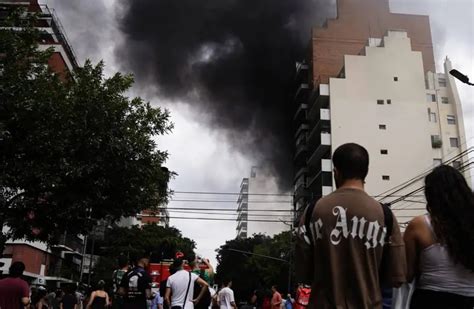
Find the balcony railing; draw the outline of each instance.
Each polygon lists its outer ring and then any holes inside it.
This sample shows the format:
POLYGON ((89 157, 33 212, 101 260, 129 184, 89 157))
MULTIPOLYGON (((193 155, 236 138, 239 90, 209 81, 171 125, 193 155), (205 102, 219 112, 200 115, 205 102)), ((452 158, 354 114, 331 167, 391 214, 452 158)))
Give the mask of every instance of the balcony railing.
POLYGON ((324 108, 329 108, 329 85, 325 84, 320 84, 316 91, 315 90, 311 96, 308 113, 308 118, 313 119, 317 118, 314 115, 319 109, 324 108))
POLYGON ((63 47, 75 69, 78 67, 74 50, 70 44, 63 26, 62 25, 59 18, 57 17, 54 9, 49 9, 48 5, 40 5, 42 11, 39 17, 41 19, 45 19, 50 20, 50 26, 53 30, 54 33, 63 47))
POLYGON ((320 119, 313 128, 308 136, 307 140, 307 144, 310 145, 319 145, 321 141, 320 136, 321 133, 329 133, 330 131, 330 124, 329 120, 324 119, 320 119))
POLYGON ((295 95, 293 102, 302 102, 306 101, 305 95, 307 94, 309 87, 310 86, 306 83, 301 83, 297 89, 295 95))
POLYGON ((331 144, 331 135, 328 133, 324 133, 324 132, 317 135, 318 139, 316 141, 315 145, 317 145, 314 149, 308 160, 308 165, 315 166, 313 165, 318 164, 318 160, 321 159, 324 154, 328 151, 329 151, 331 144))
POLYGON ((303 120, 306 118, 306 114, 308 106, 307 104, 301 103, 298 107, 295 113, 293 120, 297 122, 305 121, 303 120))
POLYGON ((308 131, 309 127, 308 124, 304 123, 302 123, 298 128, 295 134, 295 138, 297 139, 301 133, 308 131))

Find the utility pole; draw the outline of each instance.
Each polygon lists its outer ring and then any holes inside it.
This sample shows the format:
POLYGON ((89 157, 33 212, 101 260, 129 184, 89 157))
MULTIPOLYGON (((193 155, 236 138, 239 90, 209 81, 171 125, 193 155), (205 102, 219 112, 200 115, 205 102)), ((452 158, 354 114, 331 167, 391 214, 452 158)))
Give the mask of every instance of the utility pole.
POLYGON ((79 283, 82 283, 83 276, 84 270, 84 260, 86 252, 87 243, 88 239, 88 235, 84 236, 84 244, 82 250, 82 257, 81 261, 80 272, 79 283))
POLYGON ((95 241, 95 237, 92 237, 91 254, 90 252, 89 264, 88 281, 88 286, 90 286, 91 278, 92 268, 94 253, 95 241))

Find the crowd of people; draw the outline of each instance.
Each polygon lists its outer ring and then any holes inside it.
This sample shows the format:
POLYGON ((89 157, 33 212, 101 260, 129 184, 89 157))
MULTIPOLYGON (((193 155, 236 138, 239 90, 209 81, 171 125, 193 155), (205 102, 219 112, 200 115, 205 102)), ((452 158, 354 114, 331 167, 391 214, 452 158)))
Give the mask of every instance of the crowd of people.
MULTIPOLYGON (((443 165, 436 167, 426 176, 424 189, 427 214, 416 217, 409 223, 403 235, 391 209, 367 194, 364 186, 369 167, 369 155, 366 149, 359 145, 351 143, 338 147, 333 154, 334 179, 337 189, 308 207, 301 219, 296 242, 296 263, 298 280, 303 283, 297 289, 294 297, 288 293, 284 299, 275 285, 268 293, 253 293, 247 305, 255 309, 369 308, 416 308, 474 309, 474 195, 462 173, 451 166, 443 165), (400 290, 409 283, 413 289, 407 293, 393 293, 400 290)), ((160 289, 152 289, 152 279, 147 271, 151 258, 146 254, 141 254, 130 267, 128 259, 120 256, 117 270, 112 275, 113 291, 110 296, 105 289, 105 281, 100 281, 86 299, 71 285, 50 293, 44 288, 31 289, 21 278, 26 266, 21 262, 15 262, 10 266, 8 278, 0 280, 0 308, 69 309, 100 309, 109 307, 131 309, 237 309, 238 305, 235 299, 231 279, 221 278, 219 290, 214 290, 214 271, 208 260, 194 257, 190 259, 189 268, 185 268, 184 256, 177 256, 170 268, 170 276, 160 283, 160 289), (199 267, 203 262, 207 267, 199 267)))

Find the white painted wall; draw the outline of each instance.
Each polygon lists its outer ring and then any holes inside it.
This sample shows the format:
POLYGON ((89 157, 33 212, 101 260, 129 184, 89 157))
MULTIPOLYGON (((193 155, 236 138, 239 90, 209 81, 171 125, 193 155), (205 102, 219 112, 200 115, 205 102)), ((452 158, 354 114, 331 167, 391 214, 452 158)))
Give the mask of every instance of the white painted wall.
MULTIPOLYGON (((428 89, 426 89, 424 72, 421 52, 412 51, 410 41, 405 32, 399 31, 389 31, 379 46, 373 44, 365 49, 365 56, 345 56, 345 78, 330 78, 330 89, 331 135, 333 151, 342 144, 349 142, 360 143, 370 152, 370 164, 366 187, 369 194, 378 195, 408 180, 433 167, 433 158, 448 159, 459 153, 463 147, 455 148, 450 146, 449 137, 460 137, 460 144, 465 142, 462 112, 454 81, 444 74, 427 73, 428 89), (441 149, 433 149, 431 145, 431 135, 441 135, 443 144, 441 149), (437 113, 437 123, 430 122, 428 115, 428 108, 437 113), (457 125, 448 125, 446 115, 456 115, 457 125), (438 77, 446 77, 448 87, 438 87, 438 77), (437 102, 428 102, 426 94, 436 94, 437 102), (441 97, 448 97, 449 104, 441 103, 441 97), (381 155, 380 149, 388 149, 388 155, 381 155), (391 180, 382 180, 382 175, 389 175, 391 180), (384 100, 384 105, 378 105, 376 100, 384 100), (379 124, 386 125, 386 130, 379 129, 379 124), (387 99, 391 99, 391 104, 387 104, 387 99), (398 77, 398 81, 394 81, 394 77, 398 77)), ((407 222, 415 215, 424 214, 423 191, 410 199, 420 202, 400 202, 393 206, 400 222, 407 222)), ((396 194, 402 195, 422 186, 424 181, 420 181, 396 194)), ((384 201, 396 199, 391 197, 384 201)), ((445 66, 449 69, 449 63, 445 66)))

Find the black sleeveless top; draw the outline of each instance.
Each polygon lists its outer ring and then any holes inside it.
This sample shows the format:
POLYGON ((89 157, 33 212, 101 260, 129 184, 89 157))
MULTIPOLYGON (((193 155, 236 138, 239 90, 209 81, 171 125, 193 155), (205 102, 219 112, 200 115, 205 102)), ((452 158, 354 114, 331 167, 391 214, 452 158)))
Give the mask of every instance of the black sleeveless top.
POLYGON ((91 308, 94 309, 102 309, 106 308, 106 299, 105 297, 95 296, 95 297, 91 305, 91 308))

